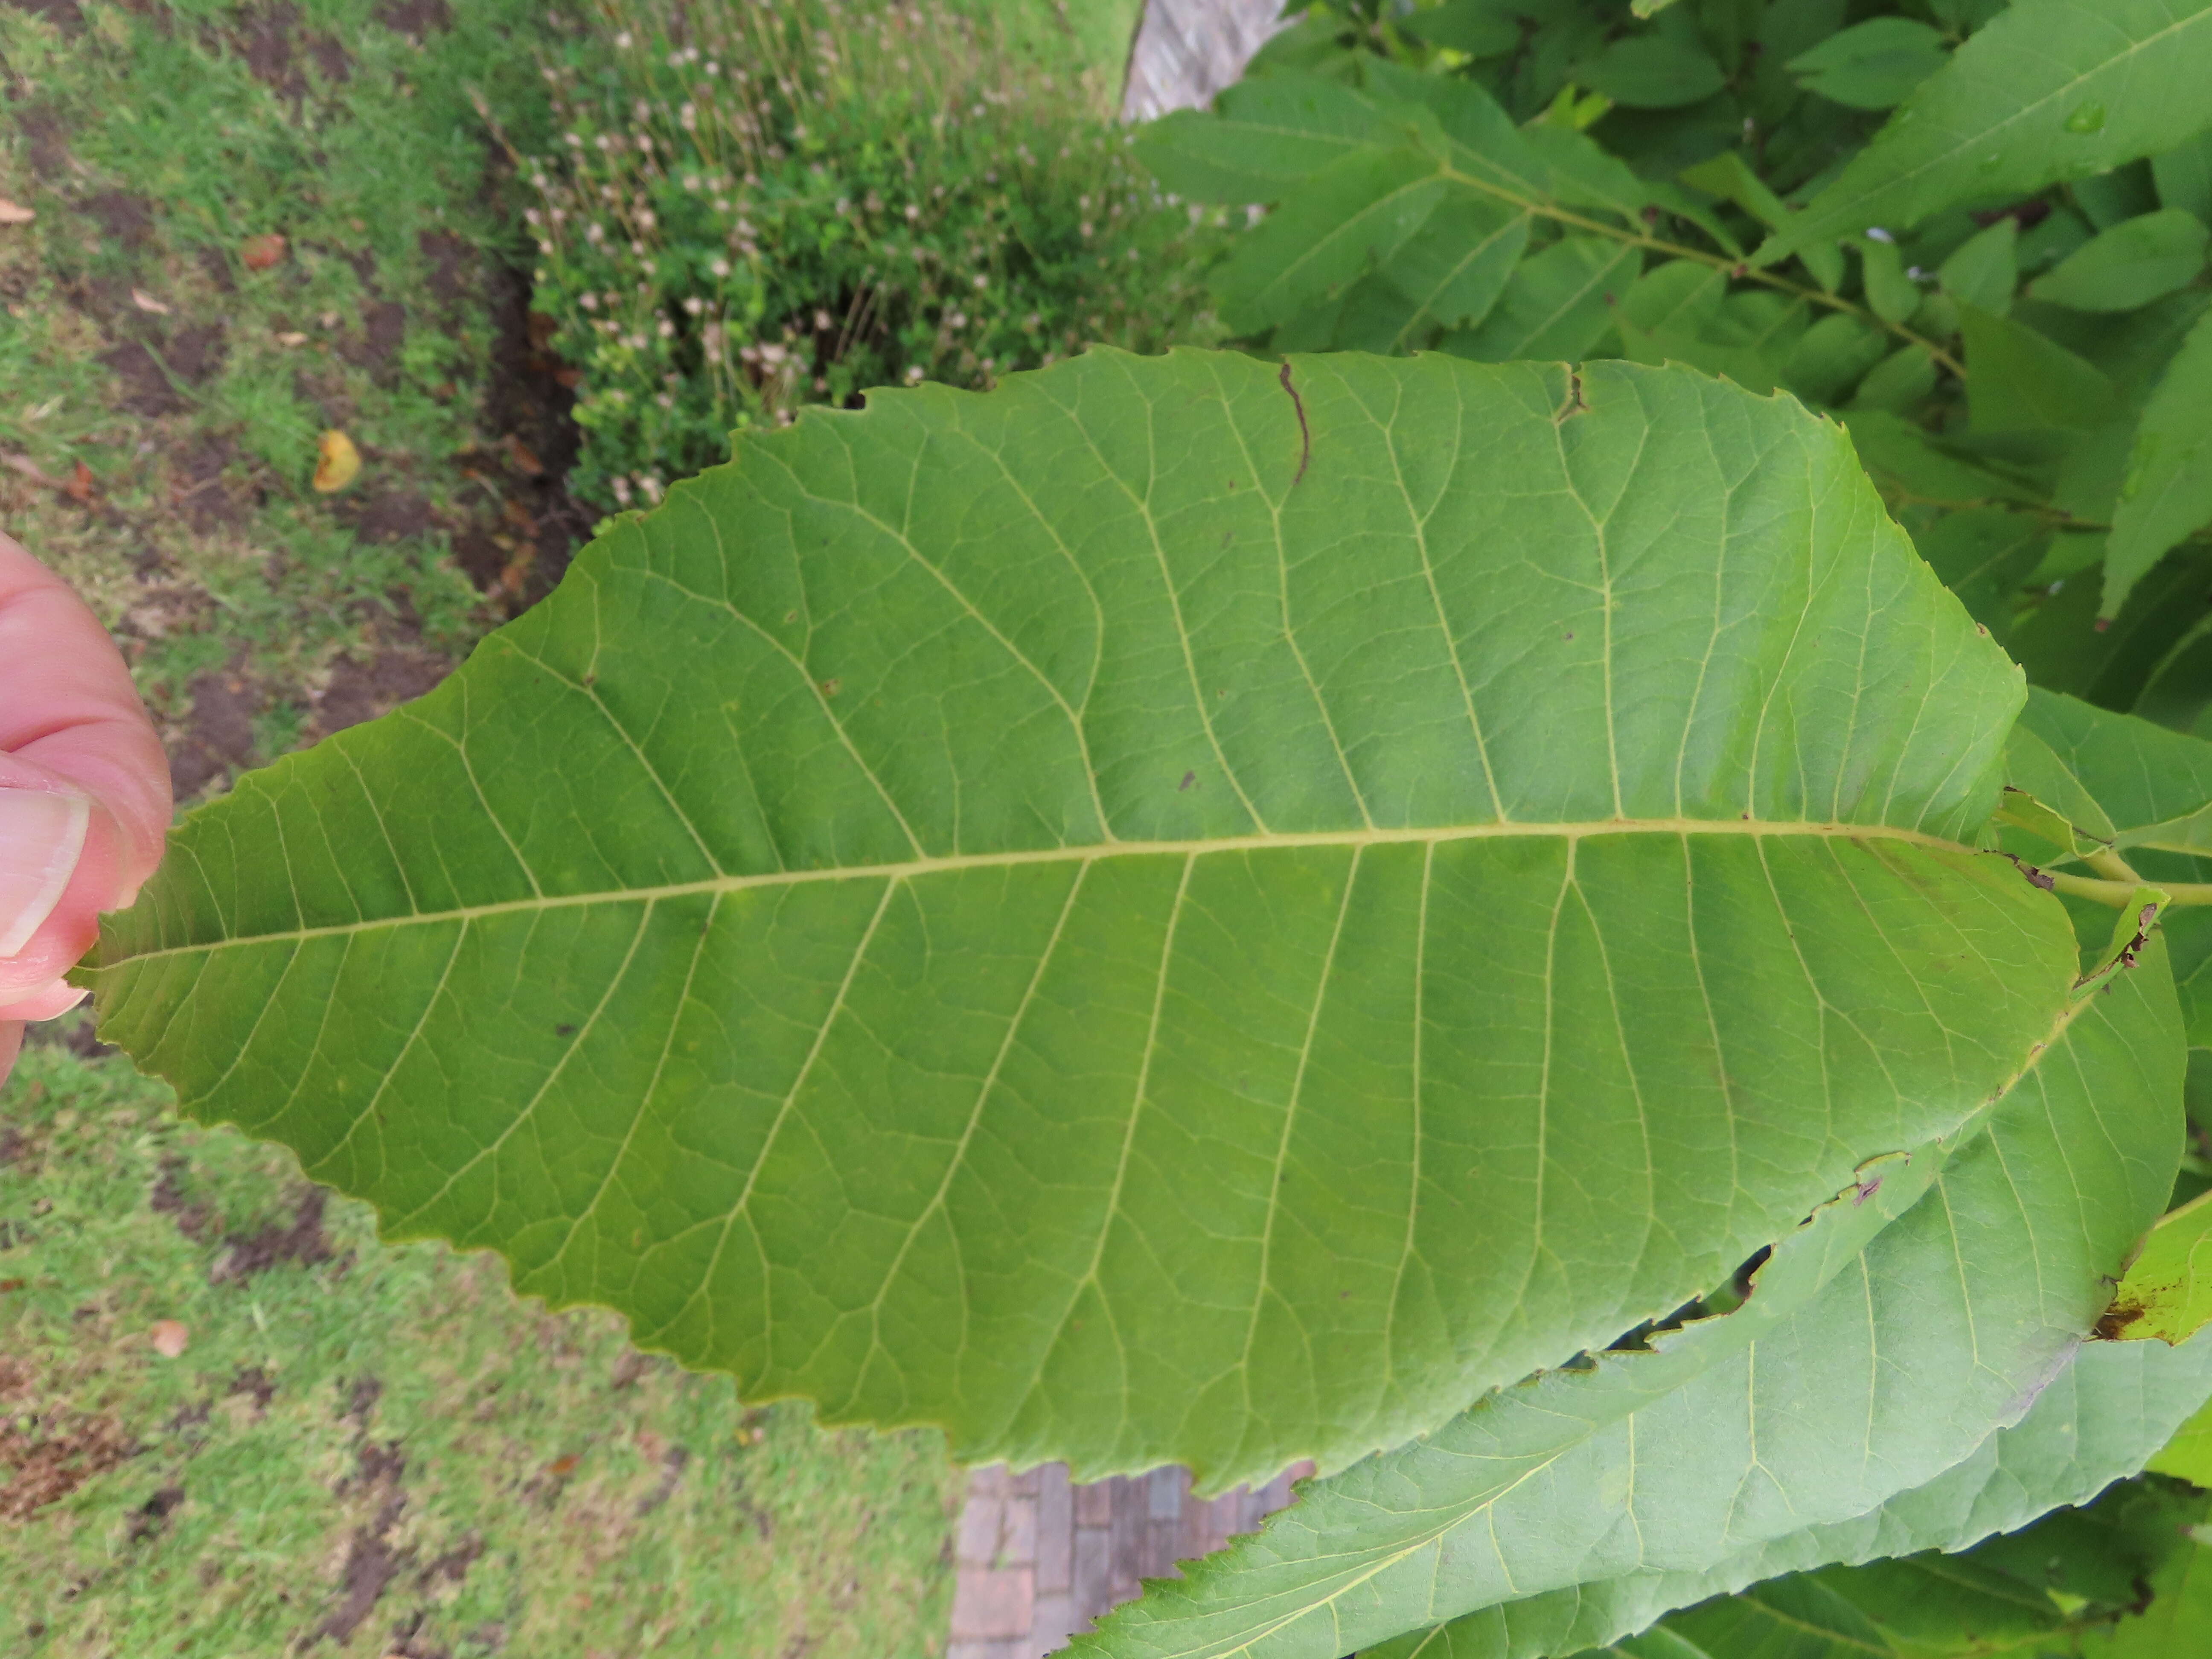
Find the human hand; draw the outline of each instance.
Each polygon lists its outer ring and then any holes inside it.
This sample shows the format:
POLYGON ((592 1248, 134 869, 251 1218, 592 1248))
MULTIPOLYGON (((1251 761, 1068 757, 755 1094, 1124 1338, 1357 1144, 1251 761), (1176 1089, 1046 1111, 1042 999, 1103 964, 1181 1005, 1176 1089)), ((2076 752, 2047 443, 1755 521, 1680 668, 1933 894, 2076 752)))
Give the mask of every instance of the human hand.
POLYGON ((0 1079, 3 1080, 19 1050, 24 1021, 52 1018, 75 1006, 84 995, 61 978, 96 939, 99 913, 127 904, 159 861, 173 806, 167 761, 118 653, 99 622, 66 585, 9 538, 0 533, 0 1079))

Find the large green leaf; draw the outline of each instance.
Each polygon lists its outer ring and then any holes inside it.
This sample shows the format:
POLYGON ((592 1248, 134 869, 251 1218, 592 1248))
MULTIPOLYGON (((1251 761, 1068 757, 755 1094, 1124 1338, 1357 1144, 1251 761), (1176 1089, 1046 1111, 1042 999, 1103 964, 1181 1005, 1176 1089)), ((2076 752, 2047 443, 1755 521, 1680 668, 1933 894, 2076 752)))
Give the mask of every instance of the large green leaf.
MULTIPOLYGON (((2062 1511, 2014 1535, 1996 1538, 1964 1554, 1925 1553, 1785 1577, 1669 1616, 1652 1630, 1603 1650, 1633 1659, 1752 1659, 1752 1656, 1787 1656, 1787 1659, 1978 1659, 2003 1653, 2032 1656, 2071 1651, 2085 1634, 2094 1652, 2106 1627, 2142 1637, 2174 1632, 2166 1591, 2180 1587, 2165 1570, 2177 1553, 2202 1553, 2185 1529, 2205 1518, 2207 1498, 2140 1481, 2113 1488, 2087 1509, 2062 1511), (2140 1606, 2147 1588, 2153 1590, 2149 1609, 2140 1606)), ((2149 1651, 2181 1659, 2171 1648, 2149 1651)))
POLYGON ((2107 994, 2090 994, 1968 1144, 1876 1170, 1778 1248, 1741 1310, 1653 1340, 1654 1352, 1613 1352, 1496 1395, 1438 1432, 1309 1488, 1295 1510, 1103 1623, 1100 1637, 1074 1650, 1127 1659, 1325 1659, 1406 1630, 1632 1575, 1700 1572, 1747 1549, 1817 1525, 1856 1518, 1950 1468, 2021 1413, 2099 1315, 2123 1255, 2164 1202, 2179 1153, 2181 1054, 2171 981, 2155 954, 2107 994))
POLYGON ((1901 230, 1962 199, 2025 194, 2056 181, 2082 178, 2176 146, 2212 123, 2202 89, 2212 78, 2212 0, 2016 0, 1919 85, 1871 143, 1811 201, 1788 229, 1771 237, 1756 255, 1762 263, 1873 226, 1901 230))
POLYGON ((1368 1650, 1363 1659, 1537 1659, 1598 1647, 1648 1626, 1666 1612, 1782 1575, 1833 1564, 1854 1565, 1930 1550, 1956 1550, 2026 1525, 2058 1505, 2086 1503, 2115 1480, 2135 1473, 2212 1390, 2212 1332, 2177 1351, 2158 1344, 2089 1344, 2039 1394, 2020 1423, 1992 1435, 1968 1457, 1942 1475, 1850 1522, 1812 1526, 1747 1551, 1704 1572, 1649 1573, 1540 1595, 1368 1650))
POLYGON ((1955 1132, 2048 1035, 2076 967, 2061 907, 1969 843, 1992 806, 2021 681, 1889 523, 1838 428, 1686 371, 1365 358, 1096 353, 979 396, 926 386, 770 433, 587 548, 560 588, 423 701, 251 776, 183 826, 162 873, 104 933, 94 972, 106 1035, 178 1085, 187 1110, 293 1145, 314 1177, 374 1201, 390 1231, 501 1251, 523 1291, 620 1309, 642 1344, 736 1376, 749 1398, 808 1395, 830 1420, 942 1423, 964 1458, 1068 1459, 1080 1476, 1180 1460, 1215 1484, 1267 1474, 1301 1455, 1333 1468, 1446 1420, 1478 1395, 1672 1310, 1786 1231, 1869 1159, 1955 1132))

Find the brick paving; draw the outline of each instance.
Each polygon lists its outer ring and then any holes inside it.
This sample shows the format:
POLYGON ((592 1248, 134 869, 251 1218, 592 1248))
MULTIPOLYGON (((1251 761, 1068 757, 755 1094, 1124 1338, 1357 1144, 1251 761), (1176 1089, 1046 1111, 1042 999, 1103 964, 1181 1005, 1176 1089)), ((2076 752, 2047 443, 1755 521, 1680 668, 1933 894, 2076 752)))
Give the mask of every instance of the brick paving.
POLYGON ((1015 1476, 999 1465, 972 1473, 957 1533, 956 1589, 948 1659, 1042 1659, 1109 1608, 1138 1595, 1141 1579, 1176 1575, 1176 1563, 1212 1552, 1236 1534, 1255 1530, 1266 1516, 1291 1502, 1291 1483, 1311 1471, 1303 1464, 1257 1491, 1241 1487, 1212 1501, 1192 1498, 1188 1470, 1172 1467, 1086 1485, 1072 1485, 1064 1464, 1051 1464, 1015 1476))

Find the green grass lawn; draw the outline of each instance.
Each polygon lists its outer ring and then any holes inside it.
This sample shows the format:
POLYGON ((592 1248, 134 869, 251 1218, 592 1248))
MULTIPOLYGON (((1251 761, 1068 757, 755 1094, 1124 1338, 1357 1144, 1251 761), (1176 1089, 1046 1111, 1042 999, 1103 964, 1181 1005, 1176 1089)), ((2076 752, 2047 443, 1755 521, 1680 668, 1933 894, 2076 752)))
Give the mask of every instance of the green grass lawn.
MULTIPOLYGON (((518 1305, 495 1261, 377 1242, 366 1212, 307 1188, 289 1156, 177 1120, 164 1090, 113 1058, 88 1062, 48 1039, 0 1093, 0 1653, 271 1656, 306 1649, 374 1656, 922 1656, 941 1650, 950 1593, 947 1537, 959 1483, 934 1436, 820 1435, 795 1408, 745 1409, 726 1379, 694 1377, 630 1352, 611 1317, 518 1305)), ((526 0, 41 0, 0 8, 0 196, 37 216, 0 227, 0 524, 71 579, 118 635, 166 738, 184 799, 427 688, 486 629, 547 589, 589 523, 559 483, 574 445, 562 367, 544 355, 501 140, 539 143, 542 9, 526 0), (320 433, 335 428, 356 443, 363 471, 341 492, 311 488, 320 433)))
POLYGON ((219 0, 45 0, 0 9, 0 67, 7 88, 0 196, 37 215, 0 233, 0 522, 75 582, 118 635, 169 742, 185 795, 425 688, 488 626, 544 590, 587 524, 559 490, 561 371, 535 354, 504 159, 477 108, 527 142, 539 117, 538 9, 517 0, 328 0, 245 7, 219 0), (360 477, 337 494, 311 488, 321 433, 346 432, 365 460, 360 477))
POLYGON ((88 1063, 51 1042, 33 1048, 0 1100, 0 1650, 13 1655, 277 1656, 323 1635, 343 1653, 533 1656, 921 1656, 940 1651, 950 1606, 946 1537, 960 1486, 935 1436, 818 1432, 799 1407, 746 1410, 726 1378, 695 1376, 629 1349, 614 1317, 585 1310, 554 1316, 511 1298, 497 1261, 429 1244, 380 1245, 366 1208, 307 1187, 289 1155, 177 1119, 165 1091, 113 1058, 88 1063))

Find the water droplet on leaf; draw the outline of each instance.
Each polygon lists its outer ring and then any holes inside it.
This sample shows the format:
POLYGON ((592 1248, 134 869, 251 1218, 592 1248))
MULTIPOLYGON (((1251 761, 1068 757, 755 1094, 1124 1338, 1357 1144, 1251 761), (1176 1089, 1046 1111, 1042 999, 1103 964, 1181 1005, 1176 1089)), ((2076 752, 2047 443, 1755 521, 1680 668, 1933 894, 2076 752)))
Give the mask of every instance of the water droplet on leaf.
POLYGON ((2064 123, 2067 131, 2079 134, 2096 133, 2103 129, 2106 118, 2106 112, 2102 105, 2093 101, 2081 105, 2069 115, 2064 123))

